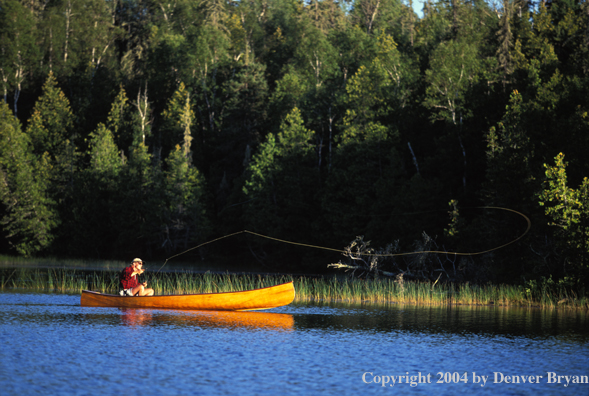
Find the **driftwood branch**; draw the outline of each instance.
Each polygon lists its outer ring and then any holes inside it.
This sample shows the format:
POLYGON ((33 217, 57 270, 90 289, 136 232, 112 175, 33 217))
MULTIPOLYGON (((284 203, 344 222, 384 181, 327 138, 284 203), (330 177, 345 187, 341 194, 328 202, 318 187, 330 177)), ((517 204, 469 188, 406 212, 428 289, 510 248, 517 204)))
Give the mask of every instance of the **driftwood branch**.
POLYGON ((447 280, 460 278, 461 269, 456 266, 457 256, 439 247, 435 240, 424 232, 421 239, 414 242, 414 254, 399 256, 399 241, 384 248, 376 249, 370 247, 370 241, 364 241, 363 236, 359 236, 345 248, 343 255, 347 257, 347 262, 341 262, 328 264, 328 268, 342 269, 351 276, 379 278, 380 276, 395 277, 395 282, 402 284, 404 277, 416 280, 438 281, 443 274, 447 280), (442 251, 447 253, 426 253, 430 251, 442 251))

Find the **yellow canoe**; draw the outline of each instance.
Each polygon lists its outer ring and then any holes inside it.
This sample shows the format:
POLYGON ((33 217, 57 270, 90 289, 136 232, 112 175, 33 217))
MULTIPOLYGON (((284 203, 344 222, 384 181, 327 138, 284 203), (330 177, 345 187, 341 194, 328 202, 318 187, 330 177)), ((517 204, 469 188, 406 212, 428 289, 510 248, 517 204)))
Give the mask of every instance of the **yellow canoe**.
POLYGON ((258 289, 235 292, 214 293, 136 297, 112 295, 83 290, 81 297, 81 306, 92 307, 152 308, 191 310, 212 310, 235 311, 268 309, 288 305, 294 300, 295 290, 292 281, 284 284, 258 289))

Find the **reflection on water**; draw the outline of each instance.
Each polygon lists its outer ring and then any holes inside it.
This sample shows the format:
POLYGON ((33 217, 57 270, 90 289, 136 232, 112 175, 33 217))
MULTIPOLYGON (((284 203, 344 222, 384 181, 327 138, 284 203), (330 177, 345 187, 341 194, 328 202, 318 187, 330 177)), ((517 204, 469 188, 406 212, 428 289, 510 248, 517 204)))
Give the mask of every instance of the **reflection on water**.
POLYGON ((174 394, 231 395, 238 394, 334 394, 446 394, 588 395, 589 384, 547 383, 548 373, 566 376, 589 376, 589 318, 585 312, 487 307, 429 307, 406 305, 380 306, 321 305, 299 304, 262 312, 231 312, 130 309, 80 307, 78 295, 19 293, 0 293, 0 391, 1 395, 42 394, 115 394, 124 389, 136 389, 147 395, 174 394), (376 377, 406 375, 430 374, 434 381, 417 385, 400 384, 387 391, 373 381, 376 377), (543 376, 540 384, 491 383, 496 372, 506 376, 543 376), (436 383, 438 372, 468 374, 466 383, 436 383), (487 384, 473 383, 474 373, 490 377, 487 384), (368 385, 362 378, 370 378, 368 385))
POLYGON ((561 338, 571 337, 578 340, 589 340, 589 315, 584 311, 562 310, 547 310, 532 308, 516 308, 469 306, 450 306, 446 307, 397 304, 390 306, 366 305, 361 308, 354 308, 344 304, 331 304, 314 306, 307 305, 301 310, 306 314, 296 315, 296 328, 331 328, 341 330, 363 330, 387 332, 392 331, 406 331, 424 333, 442 333, 495 335, 535 337, 548 337, 553 336, 561 338))
POLYGON ((278 330, 294 330, 294 319, 292 315, 275 313, 259 312, 206 311, 193 311, 171 310, 153 312, 150 310, 117 308, 121 313, 121 319, 123 324, 134 327, 147 325, 154 326, 164 325, 171 326, 182 326, 213 327, 236 328, 278 330))

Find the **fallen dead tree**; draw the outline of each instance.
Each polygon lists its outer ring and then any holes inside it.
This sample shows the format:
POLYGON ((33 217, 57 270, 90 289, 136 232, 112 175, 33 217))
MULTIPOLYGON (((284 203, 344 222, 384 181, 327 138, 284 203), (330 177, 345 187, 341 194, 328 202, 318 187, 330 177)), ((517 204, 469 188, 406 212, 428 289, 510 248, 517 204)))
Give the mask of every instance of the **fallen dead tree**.
POLYGON ((462 276, 470 258, 463 258, 457 263, 457 255, 440 248, 435 240, 423 231, 422 238, 413 243, 414 251, 409 253, 400 253, 399 248, 399 241, 389 244, 385 247, 376 249, 370 246, 370 241, 365 241, 363 236, 358 236, 344 250, 345 260, 329 264, 328 267, 342 269, 352 277, 369 278, 377 278, 381 276, 394 277, 399 281, 403 279, 430 281, 443 279, 452 281, 459 280, 462 276))

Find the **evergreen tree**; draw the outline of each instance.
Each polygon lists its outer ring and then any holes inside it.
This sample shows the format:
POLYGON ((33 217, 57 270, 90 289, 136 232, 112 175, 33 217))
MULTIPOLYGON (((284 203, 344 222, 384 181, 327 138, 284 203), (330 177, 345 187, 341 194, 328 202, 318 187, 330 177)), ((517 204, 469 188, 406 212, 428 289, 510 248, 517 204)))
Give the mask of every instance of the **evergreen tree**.
POLYGON ((491 128, 487 136, 488 149, 487 154, 487 183, 485 187, 485 203, 490 206, 511 207, 516 203, 520 209, 529 210, 534 205, 532 201, 534 190, 532 182, 534 178, 534 144, 531 140, 526 129, 525 111, 522 96, 517 90, 511 93, 510 102, 502 119, 497 126, 491 128))
POLYGON ((163 222, 160 234, 162 245, 167 252, 177 251, 181 248, 186 249, 196 242, 208 235, 210 228, 206 188, 203 176, 193 164, 192 135, 194 129, 195 116, 191 105, 190 96, 184 85, 180 84, 170 101, 163 115, 165 126, 165 137, 168 142, 174 141, 182 143, 176 145, 174 150, 170 152, 165 162, 166 168, 164 172, 165 206, 163 213, 163 222))
POLYGON ((77 164, 76 135, 74 127, 74 116, 70 107, 69 101, 59 87, 53 73, 50 73, 43 87, 43 93, 36 103, 26 129, 26 133, 31 139, 33 146, 33 152, 40 157, 46 155, 49 162, 48 176, 51 182, 51 187, 54 199, 63 199, 66 186, 71 183, 73 175, 76 170, 77 164))
MULTIPOLYGON (((246 226, 261 233, 279 238, 287 238, 299 241, 311 241, 314 227, 321 223, 318 201, 316 195, 319 185, 319 178, 313 141, 314 132, 308 129, 304 125, 300 110, 294 108, 287 116, 281 125, 279 135, 269 134, 248 166, 246 179, 243 189, 247 201, 244 211, 244 218, 246 226)), ((287 264, 292 264, 293 258, 298 257, 303 253, 291 251, 292 255, 287 264)), ((266 254, 273 251, 272 247, 262 242, 266 254)))
POLYGON ((169 101, 167 107, 162 114, 162 124, 160 128, 160 132, 161 136, 160 141, 165 153, 175 151, 173 148, 181 142, 184 147, 189 150, 183 154, 188 155, 190 152, 191 143, 193 139, 192 135, 192 131, 197 129, 195 123, 196 120, 192 105, 190 94, 183 83, 180 84, 169 101))
POLYGON ((204 240, 210 231, 209 214, 207 209, 206 194, 206 188, 203 175, 191 164, 189 144, 185 144, 181 148, 178 144, 175 151, 170 154, 166 161, 167 169, 164 174, 165 179, 166 203, 161 234, 162 242, 161 246, 169 253, 187 249, 204 240))
POLYGON ((134 136, 133 132, 135 128, 133 122, 134 112, 129 102, 125 89, 121 86, 117 95, 111 105, 107 120, 105 127, 111 131, 115 143, 119 148, 128 152, 133 143, 134 136))
POLYGON ((99 124, 95 132, 90 135, 91 141, 89 147, 91 159, 90 164, 90 168, 92 171, 108 180, 114 179, 119 173, 123 164, 120 157, 118 148, 114 141, 114 138, 110 130, 103 124, 99 124))
MULTIPOLYGON (((214 145, 215 149, 211 154, 210 182, 219 185, 224 174, 231 186, 233 180, 243 174, 248 158, 244 158, 245 153, 258 145, 264 137, 264 130, 267 114, 267 104, 268 86, 264 74, 265 68, 260 63, 252 63, 248 66, 236 68, 234 77, 223 86, 223 92, 225 99, 223 113, 223 127, 211 141, 214 145)), ((224 202, 218 201, 219 206, 224 206, 224 202)), ((228 194, 228 191, 219 191, 223 194, 228 194)))
MULTIPOLYGON (((423 232, 441 235, 447 216, 408 216, 413 212, 446 208, 450 199, 461 202, 460 217, 470 214, 464 208, 482 203, 521 210, 535 223, 524 245, 513 245, 480 260, 497 271, 480 271, 477 279, 501 278, 512 281, 544 274, 566 272, 554 253, 580 264, 580 250, 568 249, 581 239, 572 223, 569 241, 558 227, 548 227, 537 201, 544 167, 560 152, 567 154, 566 177, 580 192, 589 167, 584 158, 588 145, 589 4, 572 0, 532 3, 525 0, 507 0, 496 4, 479 0, 427 0, 423 17, 417 20, 409 0, 285 0, 211 1, 95 0, 33 1, 0 0, 0 96, 26 126, 13 154, 3 149, 3 216, 10 241, 23 252, 99 257, 140 254, 160 254, 187 246, 210 232, 229 233, 245 227, 288 239, 343 246, 359 234, 381 246, 399 238, 407 246, 423 232), (44 231, 18 214, 17 208, 32 206, 41 205, 44 231), (27 188, 35 198, 23 198, 27 188)), ((520 220, 483 213, 451 242, 459 246, 490 248, 520 234, 520 220)), ((281 253, 282 246, 251 244, 253 252, 281 253)), ((560 225, 563 215, 558 210, 549 214, 560 225)), ((290 250, 294 263, 302 256, 290 250)), ((559 207, 553 200, 546 207, 559 207)))
POLYGON ((20 124, 10 111, 6 103, 0 102, 0 198, 3 208, 0 212, 2 217, 0 221, 4 236, 18 253, 25 256, 30 256, 42 251, 50 246, 54 238, 53 232, 59 221, 59 217, 55 209, 55 204, 49 197, 48 190, 49 184, 44 171, 49 166, 47 156, 36 157, 33 153, 29 138, 21 130, 20 124))
POLYGON ((123 169, 124 164, 111 132, 103 124, 99 124, 96 130, 89 135, 90 139, 89 146, 90 156, 89 167, 77 172, 74 179, 75 188, 69 193, 70 203, 67 209, 67 220, 61 227, 60 253, 64 255, 70 255, 74 257, 105 258, 117 257, 117 248, 119 237, 119 230, 115 211, 119 190, 125 188, 119 177, 123 169))
POLYGON ((503 78, 502 77, 504 87, 509 81, 509 79, 514 70, 514 64, 512 56, 513 38, 513 34, 511 30, 512 18, 514 10, 514 5, 512 1, 508 0, 503 0, 502 14, 499 20, 499 25, 500 29, 496 32, 499 39, 499 45, 497 51, 498 65, 501 70, 503 78))
MULTIPOLYGON (((534 224, 538 223, 538 209, 534 197, 539 186, 537 181, 540 176, 535 145, 527 128, 526 108, 521 93, 513 91, 504 115, 500 122, 489 130, 487 137, 487 177, 482 187, 483 201, 487 206, 513 209, 526 214, 534 224)), ((509 215, 498 215, 496 211, 485 211, 475 223, 478 227, 474 231, 479 241, 484 241, 484 245, 474 239, 472 244, 483 250, 493 246, 499 246, 516 238, 521 234, 523 228, 520 218, 509 215)), ((513 245, 500 252, 508 257, 517 257, 519 267, 515 268, 506 261, 501 260, 501 256, 491 255, 488 259, 492 264, 491 273, 495 280, 504 281, 519 274, 524 276, 539 269, 531 250, 521 246, 513 245)), ((537 227, 532 234, 534 238, 542 236, 542 229, 537 227)))
POLYGON ((148 154, 148 147, 140 143, 136 146, 132 147, 127 164, 122 168, 120 176, 120 183, 113 200, 112 211, 113 227, 118 233, 115 249, 119 254, 136 255, 138 251, 145 252, 143 255, 147 257, 155 253, 160 241, 160 235, 164 206, 163 176, 157 163, 154 164, 152 155, 148 154))

